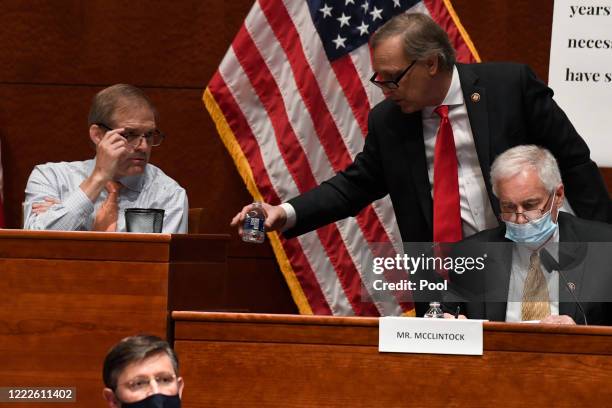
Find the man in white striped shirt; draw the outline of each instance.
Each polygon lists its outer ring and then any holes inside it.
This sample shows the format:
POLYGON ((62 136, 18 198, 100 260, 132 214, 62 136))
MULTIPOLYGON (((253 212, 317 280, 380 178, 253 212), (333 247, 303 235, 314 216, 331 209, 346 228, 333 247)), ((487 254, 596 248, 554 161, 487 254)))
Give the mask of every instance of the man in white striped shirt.
POLYGON ((100 91, 94 98, 89 115, 89 137, 96 147, 96 158, 86 161, 51 163, 36 166, 28 179, 24 208, 24 228, 37 230, 110 231, 126 231, 125 221, 122 215, 124 208, 159 208, 165 210, 162 233, 187 233, 188 202, 185 190, 175 181, 149 162, 152 148, 162 143, 164 136, 157 128, 157 112, 147 96, 139 89, 131 85, 117 84, 100 91))

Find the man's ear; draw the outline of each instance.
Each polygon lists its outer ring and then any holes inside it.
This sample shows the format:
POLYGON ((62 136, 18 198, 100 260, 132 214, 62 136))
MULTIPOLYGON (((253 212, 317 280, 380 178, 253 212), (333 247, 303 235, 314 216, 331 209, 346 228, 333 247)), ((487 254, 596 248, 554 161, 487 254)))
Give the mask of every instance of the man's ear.
POLYGON ((561 184, 555 189, 554 197, 555 203, 556 213, 555 213, 551 211, 552 215, 553 222, 557 223, 558 222, 558 218, 559 210, 563 204, 564 200, 564 186, 565 185, 561 184))
POLYGON ((564 192, 564 186, 565 185, 561 184, 556 188, 555 193, 555 197, 557 200, 559 208, 563 203, 565 197, 564 192))
POLYGON ((430 55, 429 57, 425 58, 425 62, 428 72, 430 76, 435 76, 439 71, 439 56, 437 55, 430 55))
POLYGON ((104 136, 105 135, 105 131, 101 128, 95 124, 91 124, 89 130, 89 136, 94 145, 97 145, 104 136))
POLYGON ((181 399, 184 386, 184 382, 182 377, 178 377, 177 379, 178 387, 178 391, 179 399, 180 397, 181 399))
POLYGON ((119 408, 120 404, 115 395, 115 394, 112 389, 108 388, 104 388, 103 392, 103 396, 108 405, 109 408, 119 408))

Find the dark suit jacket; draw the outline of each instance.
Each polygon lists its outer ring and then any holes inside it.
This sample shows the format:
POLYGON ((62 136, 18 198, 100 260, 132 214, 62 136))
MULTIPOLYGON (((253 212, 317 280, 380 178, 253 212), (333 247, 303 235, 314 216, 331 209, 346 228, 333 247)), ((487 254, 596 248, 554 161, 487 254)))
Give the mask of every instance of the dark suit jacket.
MULTIPOLYGON (((558 160, 569 201, 577 215, 583 218, 608 222, 612 217, 611 203, 605 186, 595 163, 591 161, 589 149, 563 112, 552 99, 553 92, 540 81, 526 65, 507 63, 488 63, 484 64, 457 65, 480 165, 493 210, 499 214, 499 205, 492 193, 489 174, 491 165, 496 156, 511 147, 521 144, 535 144, 548 148, 558 160), (476 92, 481 96, 479 102, 473 102, 470 96, 476 92)), ((356 215, 365 206, 389 193, 404 242, 427 242, 433 239, 433 207, 424 146, 421 112, 405 114, 388 99, 375 106, 369 115, 369 129, 363 150, 349 167, 316 188, 289 201, 296 211, 298 223, 284 234, 288 237, 297 236, 337 220, 356 215)))
MULTIPOLYGON (((612 325, 612 303, 606 301, 612 300, 612 225, 580 219, 564 212, 559 213, 559 259, 556 263, 553 257, 543 255, 541 259, 547 270, 560 270, 559 279, 559 314, 571 316, 577 323, 584 324, 584 317, 576 303, 578 299, 586 314, 588 325, 612 325), (573 289, 574 296, 569 292, 568 283, 573 289)), ((486 266, 482 271, 472 271, 461 274, 449 273, 449 292, 444 303, 446 309, 454 311, 457 305, 453 300, 461 299, 461 310, 468 318, 486 319, 494 321, 505 321, 508 292, 511 272, 513 244, 505 238, 505 224, 497 228, 486 230, 476 234, 457 244, 454 249, 455 256, 476 256, 487 253, 486 266)))

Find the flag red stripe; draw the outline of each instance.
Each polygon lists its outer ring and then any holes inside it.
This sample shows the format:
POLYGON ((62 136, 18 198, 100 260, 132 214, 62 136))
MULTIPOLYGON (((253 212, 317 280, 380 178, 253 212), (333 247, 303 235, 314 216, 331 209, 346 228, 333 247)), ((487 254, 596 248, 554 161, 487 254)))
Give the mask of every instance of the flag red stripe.
POLYGON ((423 0, 433 20, 446 31, 456 51, 457 60, 464 63, 471 63, 475 62, 475 58, 461 35, 444 2, 440 0, 423 0))
POLYGON ((283 104, 278 102, 283 100, 278 86, 269 70, 256 45, 253 41, 244 24, 239 31, 232 46, 237 58, 265 109, 273 126, 276 140, 285 163, 292 177, 300 192, 308 191, 318 185, 311 171, 309 164, 291 125, 283 104))
MULTIPOLYGON (((300 192, 308 191, 317 185, 303 150, 291 126, 283 105, 277 102, 282 100, 280 91, 256 45, 243 24, 233 44, 234 52, 270 118, 275 131, 275 138, 286 165, 300 192)), ((378 315, 377 310, 373 304, 362 304, 360 298, 362 285, 361 278, 335 224, 316 230, 327 255, 334 266, 348 300, 357 313, 363 315, 378 315)))
POLYGON ((274 1, 261 0, 260 3, 263 11, 273 31, 285 53, 291 66, 294 77, 304 104, 309 112, 319 139, 335 172, 342 170, 351 163, 351 159, 336 123, 330 113, 315 76, 308 62, 298 34, 289 14, 285 8, 277 6, 274 1))
MULTIPOLYGON (((230 127, 235 135, 239 135, 236 139, 242 150, 248 157, 252 172, 261 194, 267 202, 279 204, 280 200, 273 187, 264 165, 259 146, 243 113, 218 71, 210 81, 208 87, 226 118, 230 127)), ((314 313, 318 314, 331 315, 332 313, 314 273, 303 252, 298 240, 287 240, 281 237, 281 242, 292 266, 295 274, 314 313)))
POLYGON ((322 291, 322 288, 317 279, 305 255, 302 247, 300 243, 297 239, 286 239, 279 234, 281 242, 298 280, 314 314, 321 315, 332 315, 332 311, 322 291))
POLYGON ((239 136, 235 138, 239 144, 241 149, 247 158, 252 169, 253 176, 260 192, 267 202, 278 205, 281 201, 276 192, 270 180, 262 158, 260 147, 251 130, 246 119, 218 71, 217 71, 211 80, 208 86, 220 108, 224 113, 227 121, 234 134, 239 136))
POLYGON ((341 283, 347 298, 351 304, 356 314, 362 316, 380 316, 378 310, 374 304, 361 297, 364 286, 362 282, 361 277, 343 241, 335 223, 333 223, 315 230, 324 246, 326 253, 332 263, 341 283))
POLYGON ((368 98, 360 78, 360 76, 349 55, 347 54, 342 57, 332 62, 331 65, 337 77, 339 84, 347 98, 350 107, 364 136, 367 134, 367 128, 368 114, 370 107, 368 98))

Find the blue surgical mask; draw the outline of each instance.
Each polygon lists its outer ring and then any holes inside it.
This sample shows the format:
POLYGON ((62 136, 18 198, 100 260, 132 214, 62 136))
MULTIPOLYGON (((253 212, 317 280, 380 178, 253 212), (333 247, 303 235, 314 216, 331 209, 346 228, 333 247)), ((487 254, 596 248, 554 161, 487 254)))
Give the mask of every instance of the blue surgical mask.
POLYGON ((177 395, 170 396, 162 394, 154 394, 140 401, 132 403, 122 403, 121 406, 123 408, 181 408, 181 400, 177 393, 177 395))
POLYGON ((555 197, 553 196, 551 203, 551 207, 541 218, 522 224, 515 223, 508 221, 503 221, 506 225, 506 231, 505 238, 518 243, 543 243, 553 234, 558 226, 558 224, 554 223, 551 215, 555 197))

